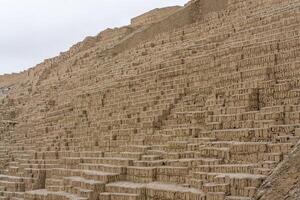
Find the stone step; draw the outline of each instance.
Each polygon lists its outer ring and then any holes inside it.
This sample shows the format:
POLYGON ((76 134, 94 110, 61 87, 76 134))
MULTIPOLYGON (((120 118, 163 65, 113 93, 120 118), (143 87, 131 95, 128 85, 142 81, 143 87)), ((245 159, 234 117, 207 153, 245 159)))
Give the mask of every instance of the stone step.
POLYGON ((226 196, 227 195, 223 192, 209 192, 207 193, 206 194, 206 200, 225 200, 226 196))
POLYGON ((83 177, 87 179, 91 179, 104 182, 104 183, 108 183, 113 182, 120 181, 120 174, 114 173, 101 172, 88 170, 84 170, 86 171, 83 171, 83 177))
POLYGON ((117 181, 120 179, 120 174, 116 173, 112 173, 104 172, 89 170, 73 170, 62 168, 55 168, 51 170, 47 176, 58 179, 64 177, 82 177, 88 179, 93 179, 99 181, 105 182, 106 183, 110 182, 117 181))
POLYGON ((126 178, 128 181, 139 182, 152 182, 156 180, 157 170, 157 168, 153 167, 127 167, 127 171, 126 178))
POLYGON ((93 158, 91 157, 92 158, 87 157, 81 158, 69 157, 71 158, 65 158, 66 161, 70 160, 74 162, 74 160, 76 164, 82 163, 97 164, 105 164, 109 165, 124 166, 132 166, 133 164, 133 159, 122 158, 114 157, 93 158))
POLYGON ((97 198, 98 194, 92 190, 84 189, 79 187, 69 186, 65 186, 63 191, 68 193, 82 197, 84 197, 90 200, 97 200, 97 198))
POLYGON ((6 197, 10 199, 15 198, 24 198, 24 192, 18 192, 6 191, 2 191, 1 193, 0 191, 0 196, 6 197))
POLYGON ((0 173, 0 181, 6 181, 17 182, 21 182, 25 179, 24 178, 15 176, 1 175, 0 173))
POLYGON ((58 153, 60 157, 84 157, 82 158, 87 157, 92 157, 96 158, 103 157, 104 155, 104 153, 100 151, 89 151, 77 152, 73 152, 69 151, 71 152, 60 152, 58 153))
POLYGON ((140 195, 136 194, 120 193, 111 193, 105 192, 107 193, 100 193, 99 198, 99 199, 104 200, 143 200, 143 199, 140 195))
POLYGON ((159 155, 142 155, 141 160, 144 161, 153 161, 160 160, 163 158, 159 155))
POLYGON ((12 197, 11 200, 24 200, 24 198, 12 197))
POLYGON ((135 152, 122 152, 119 154, 123 157, 121 158, 125 158, 137 160, 141 160, 141 159, 144 154, 145 153, 135 152))
POLYGON ((229 194, 230 190, 230 184, 228 183, 216 183, 210 182, 212 183, 204 183, 202 186, 202 188, 203 192, 208 193, 225 193, 225 195, 229 194))
POLYGON ((126 146, 121 146, 121 150, 125 152, 137 153, 141 153, 142 154, 150 150, 151 150, 152 147, 151 146, 135 145, 130 145, 126 146))
POLYGON ((188 158, 186 159, 167 160, 164 160, 164 161, 167 166, 182 167, 193 167, 201 165, 215 165, 222 164, 222 160, 221 159, 211 158, 188 158))
POLYGON ((166 160, 155 160, 153 161, 134 161, 133 167, 156 167, 163 166, 165 164, 166 160))
POLYGON ((25 199, 28 200, 65 200, 88 200, 88 198, 82 197, 72 194, 65 192, 53 192, 43 189, 44 190, 39 190, 29 191, 25 193, 25 199))
POLYGON ((15 192, 24 192, 25 190, 25 183, 23 182, 13 182, 1 180, 0 182, 0 186, 5 187, 6 191, 15 192))
POLYGON ((225 200, 252 200, 254 199, 249 197, 235 196, 226 196, 225 200))
POLYGON ((190 168, 186 167, 178 167, 168 166, 164 166, 162 167, 158 167, 157 170, 157 176, 156 180, 159 182, 171 183, 184 184, 186 183, 186 177, 188 177, 190 168))
POLYGON ((139 183, 127 182, 116 182, 112 183, 106 184, 105 188, 107 192, 112 193, 123 193, 138 194, 144 196, 146 193, 146 184, 139 183))
POLYGON ((156 182, 154 182, 146 185, 146 190, 147 198, 154 199, 158 197, 158 196, 162 199, 189 199, 206 200, 205 194, 201 191, 197 189, 185 187, 181 186, 183 185, 172 184, 168 184, 156 182))
POLYGON ((103 192, 105 188, 105 183, 103 182, 93 180, 85 179, 81 177, 65 177, 63 180, 63 184, 66 185, 68 185, 84 189, 91 190, 97 192, 103 192))
POLYGON ((209 182, 226 183, 230 183, 230 184, 235 186, 250 187, 257 187, 265 180, 266 176, 262 175, 251 174, 231 173, 212 173, 200 172, 196 172, 192 174, 194 178, 197 179, 201 180, 205 182, 209 182))
POLYGON ((123 182, 116 182, 114 183, 110 183, 106 185, 106 191, 111 194, 111 193, 132 194, 136 194, 141 198, 146 196, 151 199, 155 197, 160 196, 160 199, 187 199, 185 198, 192 199, 199 199, 203 200, 205 199, 205 195, 199 190, 181 186, 183 185, 171 184, 166 184, 158 182, 147 183, 141 184, 143 183, 123 182))
POLYGON ((107 172, 111 173, 126 174, 127 168, 122 166, 109 165, 105 164, 91 164, 86 163, 82 164, 79 164, 80 168, 80 169, 87 170, 91 170, 107 172))
POLYGON ((27 160, 27 164, 58 164, 59 160, 57 159, 30 159, 32 160, 27 160))
POLYGON ((205 147, 198 150, 198 151, 194 153, 196 159, 197 158, 202 158, 204 157, 209 158, 213 158, 229 160, 230 158, 230 149, 228 148, 209 147, 208 147, 205 147))
POLYGON ((254 168, 258 167, 258 165, 256 164, 225 164, 223 165, 200 165, 194 168, 193 170, 196 172, 208 172, 215 173, 213 172, 220 173, 239 173, 254 174, 254 168))
POLYGON ((63 179, 59 179, 47 178, 45 181, 45 189, 48 189, 46 190, 55 192, 59 191, 63 191, 63 187, 64 187, 63 183, 63 179))
POLYGON ((22 164, 21 163, 20 168, 25 169, 25 168, 38 169, 47 169, 58 168, 61 166, 58 164, 22 164))

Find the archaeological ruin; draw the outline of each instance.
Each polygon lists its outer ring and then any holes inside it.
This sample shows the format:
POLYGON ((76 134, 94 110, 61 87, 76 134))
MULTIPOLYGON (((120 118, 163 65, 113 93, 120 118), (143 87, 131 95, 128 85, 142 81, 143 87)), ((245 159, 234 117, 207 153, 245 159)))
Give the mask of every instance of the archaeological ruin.
POLYGON ((132 19, 129 26, 104 30, 96 36, 88 37, 61 54, 20 73, 0 76, 0 200, 300 200, 300 0, 193 0, 182 7, 178 6, 156 9, 132 19))

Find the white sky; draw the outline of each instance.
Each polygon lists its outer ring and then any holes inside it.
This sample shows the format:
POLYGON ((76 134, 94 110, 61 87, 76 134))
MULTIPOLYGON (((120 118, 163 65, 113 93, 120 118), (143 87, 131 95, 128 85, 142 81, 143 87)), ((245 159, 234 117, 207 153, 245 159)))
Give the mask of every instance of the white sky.
POLYGON ((0 0, 0 74, 18 72, 41 62, 45 59, 58 55, 60 52, 65 51, 74 44, 82 40, 87 36, 95 35, 106 28, 111 28, 129 24, 130 19, 154 8, 175 5, 184 5, 189 0, 0 0))

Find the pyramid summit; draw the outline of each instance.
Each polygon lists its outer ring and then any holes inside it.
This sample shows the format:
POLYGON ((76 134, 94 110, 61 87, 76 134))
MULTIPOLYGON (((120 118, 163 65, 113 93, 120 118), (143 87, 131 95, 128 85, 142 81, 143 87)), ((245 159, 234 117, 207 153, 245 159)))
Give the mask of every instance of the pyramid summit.
POLYGON ((132 19, 129 26, 107 29, 74 45, 67 51, 20 73, 0 76, 0 200, 259 200, 296 200, 300 198, 300 6, 300 0, 193 0, 182 7, 178 6, 155 9, 132 19))

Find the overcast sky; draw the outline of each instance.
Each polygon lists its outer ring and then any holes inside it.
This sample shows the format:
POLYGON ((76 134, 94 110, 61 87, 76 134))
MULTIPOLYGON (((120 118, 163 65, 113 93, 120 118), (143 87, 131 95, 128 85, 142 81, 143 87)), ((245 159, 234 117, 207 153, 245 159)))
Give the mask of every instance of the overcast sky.
POLYGON ((130 19, 154 8, 175 5, 184 5, 189 0, 0 0, 0 74, 18 72, 33 66, 41 62, 46 58, 57 56, 60 52, 65 51, 74 44, 82 40, 87 36, 95 35, 106 28, 111 28, 129 24, 130 19))

